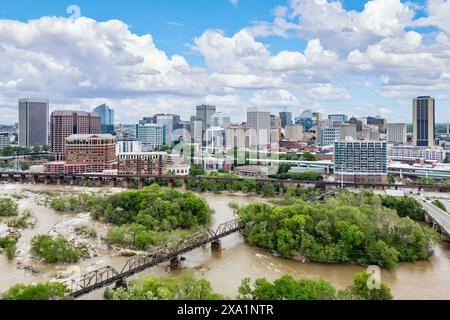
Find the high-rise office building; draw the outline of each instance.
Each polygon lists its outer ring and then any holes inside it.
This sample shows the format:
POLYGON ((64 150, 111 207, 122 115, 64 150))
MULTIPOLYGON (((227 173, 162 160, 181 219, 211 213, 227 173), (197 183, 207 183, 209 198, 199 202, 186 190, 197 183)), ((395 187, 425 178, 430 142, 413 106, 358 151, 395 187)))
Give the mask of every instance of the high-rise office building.
POLYGON ((39 146, 48 144, 49 128, 49 102, 46 100, 19 99, 19 122, 18 127, 19 145, 23 147, 28 147, 39 146))
POLYGON ((285 136, 287 140, 292 141, 301 141, 303 138, 303 127, 300 125, 289 125, 291 126, 287 126, 286 129, 285 136))
POLYGON ((252 128, 256 130, 258 138, 258 146, 263 148, 269 144, 270 144, 271 124, 271 116, 270 112, 266 111, 262 111, 255 108, 247 110, 247 125, 252 128))
POLYGON ((406 144, 407 142, 407 125, 403 123, 390 123, 392 124, 388 124, 387 134, 388 136, 387 140, 389 143, 400 144, 406 144))
POLYGON ((379 134, 380 133, 386 133, 387 131, 387 124, 388 124, 387 120, 379 116, 375 117, 367 117, 366 124, 369 125, 374 125, 378 127, 379 134))
POLYGON ((209 127, 210 129, 212 116, 216 113, 216 107, 211 105, 199 105, 201 106, 197 106, 197 116, 196 114, 197 119, 202 121, 202 133, 204 134, 209 127))
POLYGON ((203 138, 203 121, 195 116, 192 116, 190 120, 190 132, 191 140, 196 143, 201 143, 203 138))
POLYGON ((244 149, 248 149, 254 147, 256 143, 257 139, 256 130, 249 126, 237 125, 231 124, 226 130, 226 148, 231 149, 236 148, 241 150, 244 149))
POLYGON ((211 118, 211 127, 215 127, 226 128, 231 124, 231 118, 228 116, 226 116, 220 112, 216 112, 211 118))
POLYGON ((173 143, 172 135, 174 128, 174 117, 170 115, 156 115, 155 118, 155 123, 160 125, 164 125, 165 127, 165 145, 172 145, 173 143))
POLYGON ((352 124, 356 125, 357 129, 357 132, 361 132, 363 127, 363 121, 360 120, 354 117, 352 117, 351 119, 350 117, 349 123, 352 124))
POLYGON ((11 143, 11 137, 9 132, 0 132, 0 150, 11 143))
POLYGON ((357 125, 355 124, 345 123, 341 123, 339 124, 340 130, 340 140, 345 140, 349 137, 356 139, 357 137, 357 125))
POLYGON ((101 134, 101 117, 96 113, 91 113, 79 111, 55 111, 51 114, 50 123, 50 138, 51 152, 56 159, 61 160, 64 158, 66 139, 70 136, 76 134, 101 134))
POLYGON ((330 114, 328 118, 330 120, 336 122, 344 123, 348 121, 348 119, 347 115, 341 114, 330 114))
POLYGON ((334 143, 335 178, 338 182, 353 183, 386 183, 388 170, 387 165, 387 142, 379 141, 338 141, 334 143))
POLYGON ((293 120, 292 113, 290 112, 280 112, 281 124, 282 128, 285 128, 289 126, 293 125, 293 120))
POLYGON ((165 125, 161 124, 155 124, 149 123, 151 124, 137 125, 136 128, 136 136, 137 140, 143 144, 143 151, 151 151, 163 147, 166 143, 166 130, 165 125))
POLYGON ((322 146, 326 146, 334 144, 335 141, 339 141, 341 139, 340 130, 340 126, 326 126, 322 127, 319 127, 317 136, 318 144, 322 146))
POLYGON ((435 146, 435 99, 428 96, 422 96, 414 99, 413 104, 413 144, 416 146, 422 146, 431 147, 435 146))
POLYGON ((100 116, 101 120, 101 133, 104 134, 113 134, 115 130, 114 126, 115 120, 115 111, 105 104, 95 107, 94 112, 96 113, 100 116))

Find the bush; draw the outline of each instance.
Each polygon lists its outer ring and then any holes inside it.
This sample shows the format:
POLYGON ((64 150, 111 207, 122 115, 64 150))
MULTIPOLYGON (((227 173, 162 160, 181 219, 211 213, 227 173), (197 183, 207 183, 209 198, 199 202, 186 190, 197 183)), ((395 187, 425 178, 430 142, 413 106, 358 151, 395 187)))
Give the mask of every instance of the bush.
POLYGON ((263 278, 255 281, 254 288, 251 288, 250 279, 244 279, 239 290, 240 298, 248 300, 261 300, 265 301, 284 300, 335 300, 337 295, 337 290, 328 282, 324 280, 320 280, 316 281, 303 279, 301 280, 297 280, 290 276, 286 275, 272 283, 263 278))
POLYGON ((10 198, 4 198, 0 199, 0 217, 6 217, 13 216, 17 216, 19 212, 18 209, 18 204, 10 198))
POLYGON ((56 283, 43 283, 34 285, 30 285, 18 284, 12 287, 6 292, 1 296, 2 300, 19 300, 23 301, 30 300, 39 300, 37 301, 50 300, 61 299, 65 297, 68 292, 68 290, 66 286, 60 283, 54 282, 56 283))
POLYGON ((108 300, 198 300, 222 300, 226 297, 214 293, 210 282, 204 279, 198 280, 189 274, 180 276, 163 279, 148 278, 141 283, 135 282, 131 283, 130 289, 126 291, 122 289, 115 291, 107 289, 105 293, 105 299, 108 300))
POLYGON ((378 300, 376 301, 385 300, 393 300, 393 296, 390 288, 386 284, 382 283, 379 284, 379 288, 374 288, 370 289, 368 284, 370 283, 370 274, 363 272, 355 275, 352 285, 338 295, 342 298, 340 299, 353 300, 378 300))
POLYGON ((447 208, 446 207, 441 201, 436 199, 436 200, 433 201, 433 205, 442 210, 445 212, 447 212, 447 208))
POLYGON ((14 257, 16 252, 17 246, 17 240, 9 236, 1 238, 0 239, 0 247, 9 260, 12 260, 14 257))
POLYGON ((31 213, 28 209, 27 211, 24 211, 20 217, 14 220, 9 221, 7 225, 8 225, 9 228, 18 229, 23 229, 34 228, 36 224, 34 221, 30 222, 31 213))
POLYGON ((68 240, 63 237, 53 238, 47 235, 37 235, 32 239, 31 244, 31 253, 43 258, 46 262, 51 263, 71 263, 78 262, 82 255, 79 249, 74 247, 68 240))

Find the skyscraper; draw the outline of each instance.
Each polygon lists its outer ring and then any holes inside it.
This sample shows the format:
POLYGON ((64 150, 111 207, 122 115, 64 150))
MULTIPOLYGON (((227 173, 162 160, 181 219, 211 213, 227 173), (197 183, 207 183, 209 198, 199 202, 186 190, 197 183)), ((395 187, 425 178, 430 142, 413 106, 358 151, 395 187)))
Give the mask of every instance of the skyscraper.
POLYGON ((104 134, 113 134, 114 132, 114 120, 115 122, 114 114, 114 110, 105 104, 95 107, 94 112, 96 113, 100 116, 101 120, 101 133, 104 134))
POLYGON ((211 125, 211 120, 212 116, 216 113, 216 107, 211 105, 199 105, 201 106, 197 106, 197 119, 201 120, 202 122, 202 127, 203 134, 211 125))
POLYGON ((428 96, 423 96, 417 98, 413 100, 413 145, 418 146, 435 147, 435 99, 428 96))
POLYGON ((347 115, 343 114, 330 114, 328 118, 330 120, 336 122, 344 123, 348 121, 348 119, 347 115))
POLYGON ((166 143, 165 138, 166 140, 166 129, 165 125, 161 124, 146 124, 142 125, 136 125, 136 137, 138 141, 142 142, 143 146, 143 151, 147 152, 163 147, 166 143))
POLYGON ((266 111, 262 111, 255 108, 247 110, 247 125, 252 128, 256 130, 258 138, 258 146, 261 147, 267 146, 270 142, 271 124, 271 116, 270 112, 266 111))
POLYGON ((76 111, 55 111, 51 114, 50 123, 50 137, 51 151, 55 158, 59 160, 63 159, 64 156, 66 140, 69 136, 77 134, 101 134, 101 117, 96 113, 92 113, 76 111))
POLYGON ((293 123, 292 113, 290 112, 280 112, 281 124, 282 128, 285 128, 292 125, 293 123))
POLYGON ((172 145, 173 143, 172 139, 172 135, 174 128, 174 117, 170 115, 155 115, 156 124, 163 125, 165 126, 165 145, 172 145))
POLYGON ((23 147, 28 147, 39 146, 48 144, 49 126, 48 127, 49 119, 49 104, 48 100, 42 100, 20 99, 19 102, 19 126, 18 131, 19 141, 19 145, 23 147))
POLYGON ((388 137, 387 141, 391 143, 400 144, 406 144, 407 142, 407 125, 403 123, 391 123, 393 124, 388 124, 388 128, 387 131, 388 137))

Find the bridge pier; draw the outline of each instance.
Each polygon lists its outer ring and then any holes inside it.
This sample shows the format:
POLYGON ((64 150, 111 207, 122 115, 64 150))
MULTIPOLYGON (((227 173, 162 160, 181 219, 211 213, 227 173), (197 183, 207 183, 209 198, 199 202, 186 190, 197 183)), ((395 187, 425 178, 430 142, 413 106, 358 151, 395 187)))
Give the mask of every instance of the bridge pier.
POLYGON ((128 189, 129 189, 130 185, 130 180, 129 178, 125 178, 123 181, 123 188, 128 189))
POLYGON ((144 188, 144 180, 143 178, 139 178, 138 181, 138 189, 140 190, 144 188))
POLYGON ((177 270, 181 269, 182 260, 180 256, 175 256, 177 257, 173 257, 170 261, 170 269, 173 270, 177 270))
POLYGON ((221 240, 218 240, 211 243, 211 250, 214 252, 218 252, 222 251, 222 244, 221 240))
POLYGON ((284 187, 281 183, 279 186, 279 195, 280 197, 284 196, 284 187))
POLYGON ((62 181, 61 177, 58 177, 57 180, 57 184, 59 187, 62 183, 62 181))
POLYGON ((168 188, 170 189, 174 189, 174 184, 173 180, 169 180, 168 183, 168 188))
POLYGON ((116 188, 117 186, 117 180, 118 179, 115 178, 111 179, 110 184, 111 187, 116 188))
POLYGON ((37 184, 38 182, 38 177, 34 175, 32 177, 32 182, 33 184, 37 184))
POLYGON ((128 289, 128 281, 127 283, 126 279, 122 279, 118 280, 115 284, 115 286, 114 290, 123 289, 127 291, 128 289))
POLYGON ((187 191, 189 190, 188 181, 189 180, 185 179, 183 181, 183 185, 182 187, 183 191, 187 191))
POLYGON ((94 183, 95 187, 99 187, 98 188, 102 187, 102 179, 100 178, 98 178, 93 181, 95 181, 94 183))

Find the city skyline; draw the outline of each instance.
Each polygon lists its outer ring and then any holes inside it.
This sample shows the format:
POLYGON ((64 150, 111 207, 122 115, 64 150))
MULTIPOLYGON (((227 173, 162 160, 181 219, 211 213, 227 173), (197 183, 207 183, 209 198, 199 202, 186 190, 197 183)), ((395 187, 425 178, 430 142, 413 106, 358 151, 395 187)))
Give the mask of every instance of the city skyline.
POLYGON ((5 4, 0 11, 0 37, 3 43, 0 53, 0 103, 2 124, 13 124, 18 120, 17 100, 24 98, 49 99, 51 110, 90 110, 104 103, 116 110, 116 123, 134 123, 145 116, 161 113, 177 113, 187 120, 197 105, 211 104, 235 122, 245 121, 246 109, 256 107, 269 110, 274 114, 285 111, 292 112, 295 119, 305 108, 324 114, 344 114, 357 117, 381 115, 393 122, 412 123, 411 100, 419 96, 433 96, 436 100, 436 117, 440 123, 450 123, 450 59, 448 55, 450 27, 442 13, 450 8, 450 3, 443 1, 421 1, 377 0, 365 1, 271 0, 256 4, 254 0, 203 2, 201 6, 189 9, 189 4, 178 1, 139 2, 127 8, 122 2, 112 7, 101 1, 92 4, 84 0, 69 8, 72 3, 44 1, 38 4, 25 0, 22 5, 5 4), (168 4, 181 9, 175 14, 168 4))

